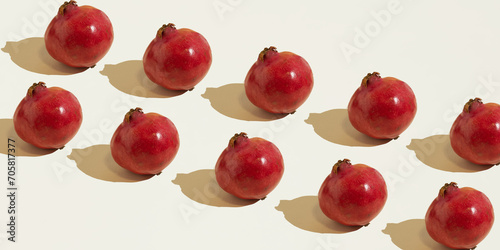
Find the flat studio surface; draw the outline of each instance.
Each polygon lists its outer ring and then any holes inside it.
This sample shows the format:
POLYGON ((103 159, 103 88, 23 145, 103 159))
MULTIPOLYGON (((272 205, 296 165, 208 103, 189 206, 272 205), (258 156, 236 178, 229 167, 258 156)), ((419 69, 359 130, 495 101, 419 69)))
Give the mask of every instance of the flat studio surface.
MULTIPOLYGON (((382 0, 370 1, 266 1, 262 0, 118 1, 79 0, 78 6, 90 5, 105 12, 113 24, 114 39, 109 52, 92 68, 72 68, 58 62, 47 53, 44 42, 45 30, 63 1, 51 0, 4 1, 0 12, 0 140, 0 189, 4 189, 0 199, 0 249, 124 249, 302 249, 325 250, 356 249, 446 249, 431 239, 425 230, 425 213, 443 185, 453 181, 461 187, 473 187, 488 196, 496 212, 500 215, 500 194, 497 187, 500 166, 478 166, 463 160, 452 151, 449 138, 450 128, 468 100, 477 96, 485 102, 500 103, 500 19, 498 2, 382 0), (279 148, 284 160, 284 174, 278 186, 263 200, 245 202, 226 193, 216 183, 214 168, 218 158, 234 134, 242 132, 271 141, 279 148), (388 199, 380 214, 366 227, 347 227, 330 220, 321 212, 317 199, 320 186, 337 161, 345 158, 377 169, 387 182, 388 199), (14 111, 32 84, 39 81, 68 90, 77 97, 82 107, 83 121, 78 133, 63 149, 41 150, 21 141, 14 131, 13 120, 14 111), (179 133, 180 147, 173 161, 158 176, 138 176, 123 169, 113 161, 109 147, 112 136, 128 111, 136 107, 165 116, 174 123, 179 133), (349 122, 347 106, 351 97, 366 74, 377 71, 383 77, 395 77, 408 84, 416 95, 417 113, 411 125, 395 140, 376 140, 358 132, 349 122), (292 114, 271 114, 253 105, 245 95, 245 77, 263 49, 271 46, 300 55, 310 64, 314 78, 314 86, 308 99, 292 114), (203 35, 211 46, 212 64, 206 76, 190 91, 167 90, 155 84, 145 74, 142 61, 146 49, 162 24, 174 23, 178 29, 189 28, 203 35), (15 159, 15 215, 9 213, 11 202, 8 166, 12 145, 16 146, 15 159), (9 241, 11 216, 15 216, 15 242, 9 241)), ((477 249, 500 249, 500 223, 496 223, 477 249)))

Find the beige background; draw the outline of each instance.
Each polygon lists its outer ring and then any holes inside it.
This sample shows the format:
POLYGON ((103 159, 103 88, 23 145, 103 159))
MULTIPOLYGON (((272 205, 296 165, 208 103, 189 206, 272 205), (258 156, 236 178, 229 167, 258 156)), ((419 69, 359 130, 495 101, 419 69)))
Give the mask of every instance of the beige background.
MULTIPOLYGON (((15 108, 33 82, 44 81, 49 86, 58 86, 73 92, 82 104, 84 119, 80 132, 64 149, 55 151, 39 150, 18 140, 18 243, 7 242, 4 227, 0 227, 0 249, 189 249, 443 249, 426 234, 424 220, 425 212, 443 184, 451 181, 483 191, 500 212, 500 194, 497 190, 498 166, 489 168, 472 165, 457 157, 450 148, 448 133, 453 121, 469 98, 480 97, 486 102, 500 102, 500 19, 498 2, 382 0, 372 1, 279 1, 213 0, 179 1, 79 1, 79 5, 92 5, 106 12, 114 25, 115 39, 110 51, 94 68, 86 70, 71 69, 54 61, 44 49, 43 37, 45 29, 61 2, 53 0, 5 2, 0 11, 0 85, 0 142, 0 161, 6 163, 7 138, 16 138, 12 123, 15 108), (218 157, 233 134, 242 131, 271 140, 281 151, 285 160, 285 173, 278 187, 263 201, 249 202, 239 200, 223 192, 215 183, 213 168, 218 157), (212 48, 213 64, 206 78, 192 91, 180 93, 159 88, 146 78, 141 65, 142 54, 160 26, 169 22, 198 31, 206 37, 212 48), (336 161, 343 158, 372 166, 380 171, 388 184, 389 198, 383 211, 366 228, 344 227, 327 219, 318 208, 316 192, 336 161), (165 115, 174 122, 180 133, 181 146, 177 157, 161 175, 152 177, 137 176, 122 170, 110 157, 109 144, 114 129, 120 124, 127 110, 135 107, 165 115), (253 106, 246 98, 242 84, 246 74, 262 49, 272 45, 283 51, 291 51, 304 57, 314 70, 315 86, 309 99, 295 114, 286 116, 270 115, 253 106), (396 141, 380 141, 367 138, 352 128, 347 119, 347 103, 365 74, 374 71, 403 80, 411 86, 417 97, 418 111, 414 122, 396 141)), ((477 249, 498 249, 500 227, 498 222, 477 249)), ((7 199, 4 194, 0 198, 0 225, 7 224, 7 199)), ((5 167, 0 169, 0 187, 7 187, 5 167)))

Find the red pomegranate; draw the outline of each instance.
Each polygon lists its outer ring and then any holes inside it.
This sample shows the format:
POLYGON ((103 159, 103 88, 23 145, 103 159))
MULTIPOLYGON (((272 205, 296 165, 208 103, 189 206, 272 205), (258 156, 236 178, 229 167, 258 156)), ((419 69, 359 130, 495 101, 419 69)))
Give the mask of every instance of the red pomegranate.
POLYGON ((212 59, 211 49, 206 39, 199 33, 188 28, 177 29, 174 24, 170 23, 167 25, 163 25, 158 31, 156 36, 151 42, 147 48, 143 57, 143 65, 145 73, 151 81, 165 88, 173 90, 191 90, 203 79, 208 72, 211 65, 212 59))
POLYGON ((425 222, 427 231, 434 240, 446 246, 456 249, 474 249, 488 234, 493 226, 494 218, 494 211, 491 203, 487 196, 481 192, 473 188, 467 187, 459 188, 455 182, 451 182, 446 184, 441 188, 437 197, 433 201, 429 207, 425 217, 425 222))
POLYGON ((165 116, 155 113, 144 113, 140 107, 129 111, 125 116, 124 120, 115 131, 111 140, 110 146, 113 159, 122 167, 138 174, 159 174, 174 160, 179 148, 179 137, 178 132, 174 124, 165 116))
POLYGON ((475 98, 468 101, 465 105, 462 113, 457 117, 450 130, 450 140, 453 150, 461 157, 473 163, 483 165, 494 165, 500 163, 500 105, 495 103, 488 103, 484 104, 480 98, 475 98))
POLYGON ((53 87, 47 88, 44 82, 39 82, 32 85, 29 89, 26 95, 19 104, 15 111, 13 119, 15 131, 21 139, 39 148, 52 149, 58 149, 63 147, 77 134, 82 122, 82 110, 80 104, 75 96, 70 92, 58 87, 53 87))
POLYGON ((52 20, 46 30, 45 35, 45 45, 48 52, 53 58, 69 66, 76 67, 92 67, 106 55, 110 48, 113 41, 114 35, 112 25, 107 15, 102 11, 91 6, 78 6, 74 0, 72 0, 63 4, 59 9, 58 13, 52 20))
POLYGON ((226 149, 222 152, 217 161, 215 168, 216 179, 221 188, 227 192, 243 199, 263 199, 279 184, 284 172, 284 163, 283 158, 278 148, 272 143, 264 139, 256 137, 249 139, 246 133, 240 133, 234 135, 231 139, 226 149))
POLYGON ((381 174, 375 169, 363 164, 358 164, 352 165, 348 158, 337 162, 330 173, 321 186, 318 196, 320 208, 327 217, 342 224, 350 226, 366 226, 382 211, 387 199, 387 189, 386 184, 381 174))
POLYGON ((393 77, 389 77, 381 78, 378 72, 368 74, 363 78, 361 86, 357 89, 351 98, 348 107, 348 116, 352 126, 362 133, 374 138, 381 139, 392 139, 396 138, 409 127, 416 114, 417 106, 415 95, 409 85, 402 81, 393 77))
POLYGON ((248 98, 254 105, 272 113, 292 113, 306 101, 312 91, 313 85, 313 73, 307 61, 302 57, 291 52, 278 52, 276 48, 272 46, 260 52, 258 59, 250 69, 244 81, 245 91, 248 98))

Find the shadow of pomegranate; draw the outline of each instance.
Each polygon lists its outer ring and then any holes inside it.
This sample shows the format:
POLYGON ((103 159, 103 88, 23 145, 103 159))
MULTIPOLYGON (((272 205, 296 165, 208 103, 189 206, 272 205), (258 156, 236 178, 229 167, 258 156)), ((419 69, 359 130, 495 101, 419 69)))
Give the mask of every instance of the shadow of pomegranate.
POLYGON ((382 230, 383 233, 390 236, 392 241, 395 245, 401 249, 406 250, 449 250, 451 249, 433 240, 426 231, 424 219, 411 219, 398 223, 388 223, 385 229, 382 230))
POLYGON ((8 41, 2 51, 6 53, 10 54, 11 60, 20 67, 31 72, 49 75, 69 75, 83 72, 89 68, 77 68, 68 66, 52 58, 45 48, 44 37, 31 37, 33 38, 28 38, 15 42, 8 41))
POLYGON ((220 113, 228 117, 240 120, 251 121, 268 121, 280 119, 288 115, 286 114, 273 114, 259 108, 251 103, 246 96, 245 91, 244 84, 240 83, 233 83, 214 88, 207 88, 202 97, 209 100, 213 108, 220 113))
POLYGON ((107 76, 111 85, 123 92, 134 96, 150 98, 168 98, 178 96, 188 91, 181 90, 177 91, 164 88, 152 82, 146 75, 143 68, 142 60, 128 60, 115 65, 110 64, 106 64, 100 73, 105 76, 107 76))
MULTIPOLYGON (((15 152, 10 152, 16 156, 40 156, 50 154, 56 151, 58 149, 42 149, 34 146, 26 142, 19 138, 19 137, 15 131, 14 126, 13 119, 0 119, 0 141, 7 143, 9 139, 15 140, 10 144, 14 145, 15 152)), ((9 154, 7 145, 0 147, 0 153, 5 154, 5 155, 9 154)))
POLYGON ((449 135, 434 135, 423 139, 412 139, 407 148, 415 152, 417 158, 423 163, 433 168, 444 171, 453 172, 474 172, 483 171, 488 169, 492 166, 483 166, 472 163, 462 158, 456 154, 451 146, 449 135))
POLYGON ((112 157, 110 147, 108 144, 102 144, 100 145, 95 145, 81 149, 73 149, 70 155, 66 156, 70 159, 75 161, 79 169, 87 175, 100 180, 115 182, 137 182, 147 180, 155 175, 142 175, 136 174, 123 168, 116 163, 112 157))
POLYGON ((202 204, 218 207, 240 207, 250 205, 255 203, 259 200, 249 200, 241 199, 226 192, 219 186, 215 178, 215 171, 212 169, 203 169, 188 173, 179 173, 172 182, 175 184, 180 186, 182 193, 192 200, 202 204))
POLYGON ((349 121, 347 109, 333 109, 320 113, 311 113, 305 122, 313 126, 314 130, 319 136, 328 141, 334 143, 347 146, 353 146, 366 147, 382 145, 392 140, 388 139, 376 139, 361 133, 354 128, 349 121))
POLYGON ((332 220, 325 215, 324 214, 319 206, 318 196, 305 196, 290 200, 281 200, 279 204, 275 209, 284 213, 285 219, 295 226, 301 229, 312 232, 321 233, 328 233, 341 234, 355 231, 361 228, 360 226, 346 226, 332 220))

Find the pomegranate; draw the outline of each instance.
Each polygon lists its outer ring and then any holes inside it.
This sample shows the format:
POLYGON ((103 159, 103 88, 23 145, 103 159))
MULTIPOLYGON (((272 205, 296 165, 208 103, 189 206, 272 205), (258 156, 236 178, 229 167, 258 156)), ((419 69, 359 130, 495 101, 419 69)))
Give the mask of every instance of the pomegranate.
POLYGON ((28 90, 27 94, 18 105, 15 111, 13 119, 15 131, 21 139, 37 147, 47 149, 60 149, 74 137, 80 128, 82 121, 82 110, 80 104, 75 96, 70 92, 58 87, 53 87, 47 88, 44 82, 39 82, 32 85, 28 90))
POLYGON ((199 33, 187 28, 177 29, 174 24, 170 23, 167 25, 163 25, 158 31, 156 36, 148 46, 143 57, 143 64, 144 70, 148 78, 153 82, 165 88, 173 90, 191 90, 203 79, 208 72, 212 61, 211 49, 206 39, 199 33))
POLYGON ((47 28, 45 35, 45 45, 48 52, 53 58, 69 66, 76 67, 92 67, 106 55, 110 48, 114 38, 113 29, 110 20, 104 12, 91 6, 78 6, 74 0, 72 0, 63 4, 59 9, 58 13, 52 20, 47 28))
POLYGON ((292 113, 306 101, 312 91, 313 85, 313 76, 311 68, 304 58, 291 52, 278 52, 276 48, 272 46, 264 49, 259 55, 258 59, 249 70, 244 82, 245 92, 249 100, 256 106, 272 113, 292 113))
POLYGON ((404 82, 393 77, 389 77, 381 78, 378 72, 368 74, 363 78, 361 86, 357 89, 351 98, 348 107, 348 116, 352 126, 362 133, 374 138, 381 139, 394 139, 407 129, 415 117, 417 109, 417 105, 415 96, 409 85, 404 82))
POLYGON ((465 105, 462 113, 456 119, 451 128, 450 135, 450 140, 453 150, 461 157, 473 163, 481 165, 494 165, 500 163, 500 105, 495 103, 488 103, 484 104, 480 98, 475 98, 468 101, 465 105))
POLYGON ((159 174, 174 160, 179 148, 179 137, 178 132, 174 124, 166 117, 156 113, 144 113, 140 107, 129 111, 125 116, 124 120, 115 131, 112 137, 110 145, 112 156, 116 163, 122 167, 138 174, 159 174))
POLYGON ((382 211, 387 199, 387 189, 386 184, 381 174, 375 169, 363 164, 358 164, 352 165, 349 159, 344 159, 337 162, 330 173, 321 186, 318 197, 320 208, 327 217, 344 225, 353 226, 366 226, 382 211))
POLYGON ((425 218, 425 223, 427 231, 434 240, 446 246, 456 249, 472 249, 484 239, 492 228, 494 220, 494 211, 491 203, 487 196, 481 192, 473 188, 467 187, 459 188, 455 181, 444 185, 440 190, 438 195, 431 204, 428 209, 425 218))
POLYGON ((273 143, 259 137, 249 138, 246 133, 240 133, 234 135, 230 140, 228 146, 221 154, 216 163, 215 170, 216 179, 220 187, 227 192, 237 197, 244 199, 263 199, 279 184, 284 172, 284 162, 281 154, 279 150, 273 143))

